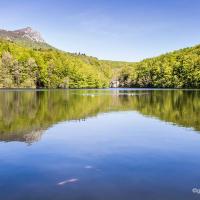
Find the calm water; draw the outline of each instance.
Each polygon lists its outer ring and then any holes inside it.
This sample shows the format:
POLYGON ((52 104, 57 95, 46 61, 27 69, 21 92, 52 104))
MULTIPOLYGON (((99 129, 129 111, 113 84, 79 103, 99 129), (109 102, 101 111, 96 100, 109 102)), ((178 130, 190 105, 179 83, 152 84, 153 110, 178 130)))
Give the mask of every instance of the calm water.
POLYGON ((0 91, 0 200, 135 200, 185 200, 200 199, 200 194, 191 192, 193 188, 200 188, 200 91, 165 90, 62 90, 40 91, 27 90, 23 91, 0 91))

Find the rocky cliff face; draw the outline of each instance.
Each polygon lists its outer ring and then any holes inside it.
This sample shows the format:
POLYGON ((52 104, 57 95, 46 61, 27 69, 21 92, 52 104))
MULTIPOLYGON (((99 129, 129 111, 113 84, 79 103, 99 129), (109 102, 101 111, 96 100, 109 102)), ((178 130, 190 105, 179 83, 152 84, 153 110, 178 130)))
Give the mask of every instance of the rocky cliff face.
POLYGON ((13 31, 9 31, 0 29, 0 37, 2 37, 10 40, 19 39, 27 39, 33 42, 36 42, 45 43, 45 41, 42 37, 40 33, 34 30, 30 27, 26 27, 28 28, 25 28, 13 31))
POLYGON ((25 38, 32 40, 32 41, 44 43, 45 42, 40 33, 36 31, 35 31, 30 27, 26 27, 28 28, 21 29, 14 31, 12 31, 16 34, 17 34, 22 37, 25 38))

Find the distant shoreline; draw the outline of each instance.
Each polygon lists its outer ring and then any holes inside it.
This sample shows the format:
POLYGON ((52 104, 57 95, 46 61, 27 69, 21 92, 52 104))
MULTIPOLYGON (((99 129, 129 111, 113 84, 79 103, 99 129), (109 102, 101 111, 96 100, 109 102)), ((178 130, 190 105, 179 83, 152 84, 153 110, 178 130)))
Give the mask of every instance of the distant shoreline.
POLYGON ((200 92, 200 88, 135 88, 137 87, 129 88, 123 88, 117 87, 119 88, 0 88, 0 91, 28 91, 26 90, 35 91, 44 91, 61 90, 67 90, 65 91, 70 90, 128 90, 126 91, 131 90, 199 90, 200 92))

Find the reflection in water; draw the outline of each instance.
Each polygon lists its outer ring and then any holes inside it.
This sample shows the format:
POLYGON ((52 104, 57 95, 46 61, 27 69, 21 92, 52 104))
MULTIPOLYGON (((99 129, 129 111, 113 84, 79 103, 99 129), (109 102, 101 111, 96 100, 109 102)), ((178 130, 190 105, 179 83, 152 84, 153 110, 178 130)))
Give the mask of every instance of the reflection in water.
POLYGON ((200 175, 199 171, 200 165, 199 155, 200 149, 200 134, 195 134, 200 131, 200 91, 168 90, 44 90, 40 91, 30 90, 22 91, 0 91, 0 200, 34 200, 38 199, 51 200, 128 200, 156 200, 191 200, 197 198, 197 194, 192 194, 192 189, 199 186, 200 175))
POLYGON ((102 90, 50 90, 36 91, 33 90, 29 91, 0 91, 0 140, 9 141, 15 140, 31 142, 40 139, 41 135, 45 129, 59 122, 71 120, 84 120, 89 117, 95 116, 99 113, 114 111, 137 111, 145 115, 153 116, 162 120, 186 127, 191 127, 199 131, 200 129, 200 91, 182 90, 102 90))

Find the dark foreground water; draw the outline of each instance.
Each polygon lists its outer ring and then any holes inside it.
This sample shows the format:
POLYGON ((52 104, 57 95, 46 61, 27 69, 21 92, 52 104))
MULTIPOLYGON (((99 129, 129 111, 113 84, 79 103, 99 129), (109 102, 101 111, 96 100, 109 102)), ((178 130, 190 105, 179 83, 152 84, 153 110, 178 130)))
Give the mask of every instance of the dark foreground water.
POLYGON ((187 200, 200 199, 198 192, 200 188, 200 91, 166 90, 63 90, 40 91, 0 91, 0 200, 135 200, 187 200))

